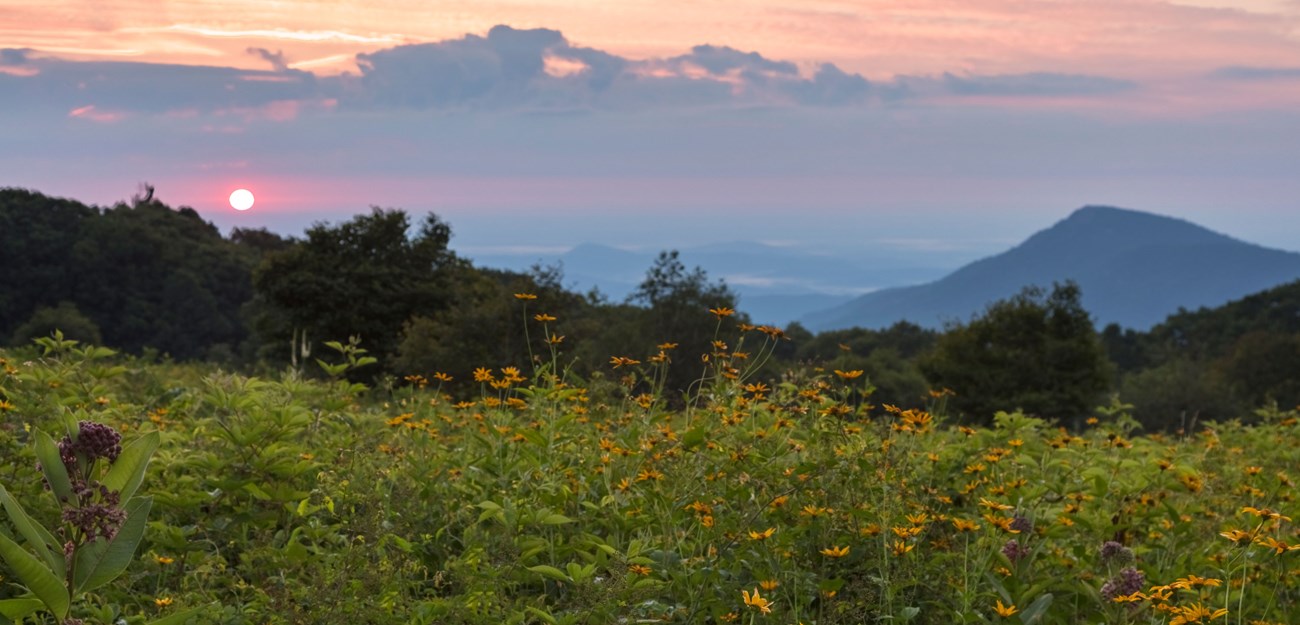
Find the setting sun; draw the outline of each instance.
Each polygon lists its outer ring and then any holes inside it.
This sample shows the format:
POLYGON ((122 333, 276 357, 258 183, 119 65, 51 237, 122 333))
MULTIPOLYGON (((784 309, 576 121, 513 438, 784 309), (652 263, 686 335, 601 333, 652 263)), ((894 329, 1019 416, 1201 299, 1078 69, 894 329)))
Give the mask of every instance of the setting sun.
POLYGON ((229 202, 232 208, 241 211, 245 211, 249 209, 253 206, 255 199, 251 191, 242 188, 234 191, 229 197, 229 202))

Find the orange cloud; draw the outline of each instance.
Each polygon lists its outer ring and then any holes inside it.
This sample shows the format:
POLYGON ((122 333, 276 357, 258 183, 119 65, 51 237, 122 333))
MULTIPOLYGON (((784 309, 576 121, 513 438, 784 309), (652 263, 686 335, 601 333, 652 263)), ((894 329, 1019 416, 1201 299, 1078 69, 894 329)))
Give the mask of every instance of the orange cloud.
POLYGON ((834 62, 842 68, 872 77, 964 71, 987 74, 1055 71, 1112 74, 1119 70, 1132 79, 1170 72, 1191 72, 1225 64, 1256 65, 1300 54, 1300 43, 1291 35, 1300 24, 1300 6, 1284 0, 1091 0, 1084 2, 1061 0, 738 0, 726 3, 702 3, 667 0, 655 3, 602 4, 598 12, 583 0, 539 0, 525 4, 493 0, 314 0, 270 4, 254 0, 218 0, 204 3, 128 0, 106 6, 92 0, 48 0, 37 7, 23 0, 0 0, 0 40, 12 46, 83 51, 87 55, 133 53, 148 61, 213 62, 202 51, 216 52, 224 65, 252 68, 258 61, 242 53, 250 44, 283 48, 289 59, 318 59, 375 50, 397 44, 441 40, 484 31, 500 22, 522 28, 547 27, 560 29, 576 43, 635 58, 672 55, 699 43, 726 45, 804 63, 834 62))

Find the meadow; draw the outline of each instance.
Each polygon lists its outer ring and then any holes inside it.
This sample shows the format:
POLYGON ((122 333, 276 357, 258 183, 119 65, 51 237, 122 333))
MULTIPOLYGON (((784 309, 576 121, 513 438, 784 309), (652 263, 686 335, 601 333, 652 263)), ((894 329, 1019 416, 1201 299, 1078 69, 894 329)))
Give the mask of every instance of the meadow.
MULTIPOLYGON (((1143 433, 1122 403, 1099 408, 1081 429, 1069 430, 1019 412, 999 412, 989 426, 967 426, 949 415, 950 390, 934 389, 919 408, 876 405, 863 371, 835 366, 793 368, 770 380, 755 376, 785 338, 779 329, 735 324, 725 309, 714 309, 718 329, 709 354, 685 353, 672 343, 632 345, 584 380, 566 370, 565 344, 549 314, 531 318, 532 370, 484 363, 476 369, 356 382, 371 360, 357 343, 334 343, 319 363, 255 377, 201 364, 159 363, 52 337, 0 355, 0 483, 34 522, 56 528, 62 515, 39 460, 41 433, 75 442, 84 422, 105 424, 121 435, 123 448, 156 437, 157 447, 136 494, 153 498, 140 540, 120 576, 86 593, 69 593, 68 618, 96 624, 481 623, 1022 623, 1286 623, 1299 596, 1294 485, 1300 411, 1267 408, 1233 421, 1200 423, 1181 431, 1143 433), (685 395, 664 390, 669 371, 683 368, 699 376, 685 395)), ((0 564, 0 623, 58 623, 28 591, 35 573, 0 564)), ((37 560, 43 551, 8 504, 0 534, 37 560)))

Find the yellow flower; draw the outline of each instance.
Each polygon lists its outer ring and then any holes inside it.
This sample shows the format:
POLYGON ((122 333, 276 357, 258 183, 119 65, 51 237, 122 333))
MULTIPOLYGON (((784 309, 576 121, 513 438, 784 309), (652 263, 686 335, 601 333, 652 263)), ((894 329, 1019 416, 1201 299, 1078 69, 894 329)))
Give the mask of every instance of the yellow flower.
POLYGON ((725 317, 733 315, 735 312, 733 309, 725 307, 710 308, 709 311, 719 318, 719 320, 725 317))
POLYGON ((1256 543, 1276 551, 1276 555, 1280 555, 1286 552, 1291 551, 1300 550, 1300 545, 1289 545, 1272 537, 1264 536, 1256 540, 1256 543))
POLYGON ((159 607, 163 607, 170 606, 173 602, 172 598, 168 597, 159 597, 154 600, 155 605, 159 607))
POLYGON ((1008 618, 1017 613, 1018 611, 1015 605, 1005 606, 999 599, 994 608, 995 612, 1000 616, 1004 618, 1008 618))
POLYGON ((1261 509, 1249 506, 1241 508, 1241 512, 1245 513, 1249 513, 1261 518, 1265 517, 1274 520, 1282 519, 1281 520, 1291 521, 1292 519, 1268 508, 1261 509))
POLYGON ((770 592, 776 589, 779 585, 779 580, 770 579, 768 580, 762 580, 759 584, 762 589, 770 592))
POLYGON ((441 372, 436 372, 433 374, 433 378, 441 382, 451 382, 453 378, 448 374, 441 372))
POLYGON ((760 610, 761 613, 766 614, 771 612, 771 608, 772 602, 760 596, 758 588, 755 588, 752 595, 748 591, 742 590, 742 593, 745 605, 754 607, 760 610))
POLYGON ((1004 511, 1013 509, 1013 506, 992 501, 985 498, 981 498, 979 504, 980 506, 985 507, 991 510, 995 510, 1004 511))
POLYGON ((171 564, 175 561, 173 558, 164 556, 155 556, 155 559, 158 564, 165 565, 171 564))
POLYGON ((1188 589, 1193 589, 1199 587, 1219 587, 1222 583, 1221 579, 1211 578, 1205 578, 1190 574, 1185 578, 1180 578, 1168 586, 1173 588, 1188 589))
POLYGON ((820 553, 825 556, 833 558, 840 558, 845 556, 849 553, 850 547, 846 546, 841 547, 835 546, 834 546, 820 550, 820 553))
POLYGON ((478 367, 473 372, 473 377, 476 382, 489 382, 493 380, 493 374, 490 369, 483 367, 478 367))
POLYGON ((1252 532, 1248 532, 1238 529, 1233 529, 1224 532, 1220 532, 1220 535, 1239 545, 1246 545, 1252 542, 1254 535, 1252 532))
POLYGON ((850 380, 858 378, 864 374, 864 370, 858 370, 844 371, 836 369, 833 373, 843 380, 850 380))
POLYGON ((551 335, 546 338, 546 342, 549 344, 556 345, 562 343, 566 337, 563 335, 551 335))
POLYGON ((979 526, 976 522, 958 518, 952 518, 951 522, 956 530, 960 532, 972 532, 978 530, 979 526))
POLYGON ((830 508, 820 507, 810 504, 803 507, 800 514, 804 516, 815 517, 823 516, 833 511, 830 508))
POLYGON ((615 369, 624 366, 629 366, 641 364, 641 361, 633 359, 629 357, 622 357, 616 356, 611 358, 610 363, 615 369))
POLYGON ((545 323, 558 320, 557 318, 548 314, 534 314, 534 318, 536 321, 545 323))
POLYGON ((1195 623, 1202 623, 1206 620, 1211 620, 1219 618, 1228 614, 1228 610, 1224 608, 1212 611, 1199 603, 1186 606, 1172 608, 1173 613, 1179 614, 1175 618, 1169 621, 1169 625, 1185 625, 1195 623))
POLYGON ((748 532, 750 539, 756 541, 762 541, 774 535, 776 528, 774 527, 770 527, 761 532, 752 530, 748 532))
POLYGON ((892 552, 895 557, 900 557, 913 550, 915 546, 914 544, 910 544, 902 540, 895 540, 892 545, 892 552))
POLYGON ((629 571, 637 575, 647 576, 651 574, 652 570, 650 567, 638 564, 633 564, 629 566, 629 571))
POLYGON ((537 298, 536 294, 524 293, 515 293, 514 296, 516 299, 523 300, 536 300, 537 298))

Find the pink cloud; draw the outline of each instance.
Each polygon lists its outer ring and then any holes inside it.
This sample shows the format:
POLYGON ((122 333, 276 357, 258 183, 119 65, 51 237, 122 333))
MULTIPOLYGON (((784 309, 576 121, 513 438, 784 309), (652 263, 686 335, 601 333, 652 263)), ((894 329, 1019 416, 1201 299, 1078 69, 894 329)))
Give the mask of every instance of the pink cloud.
POLYGON ((84 119, 91 121, 102 123, 112 123, 120 121, 126 117, 123 113, 98 110, 94 105, 86 105, 69 111, 68 116, 73 118, 84 119))
POLYGON ((39 70, 33 67, 13 66, 8 66, 0 65, 0 74, 22 77, 30 77, 39 75, 39 70))

